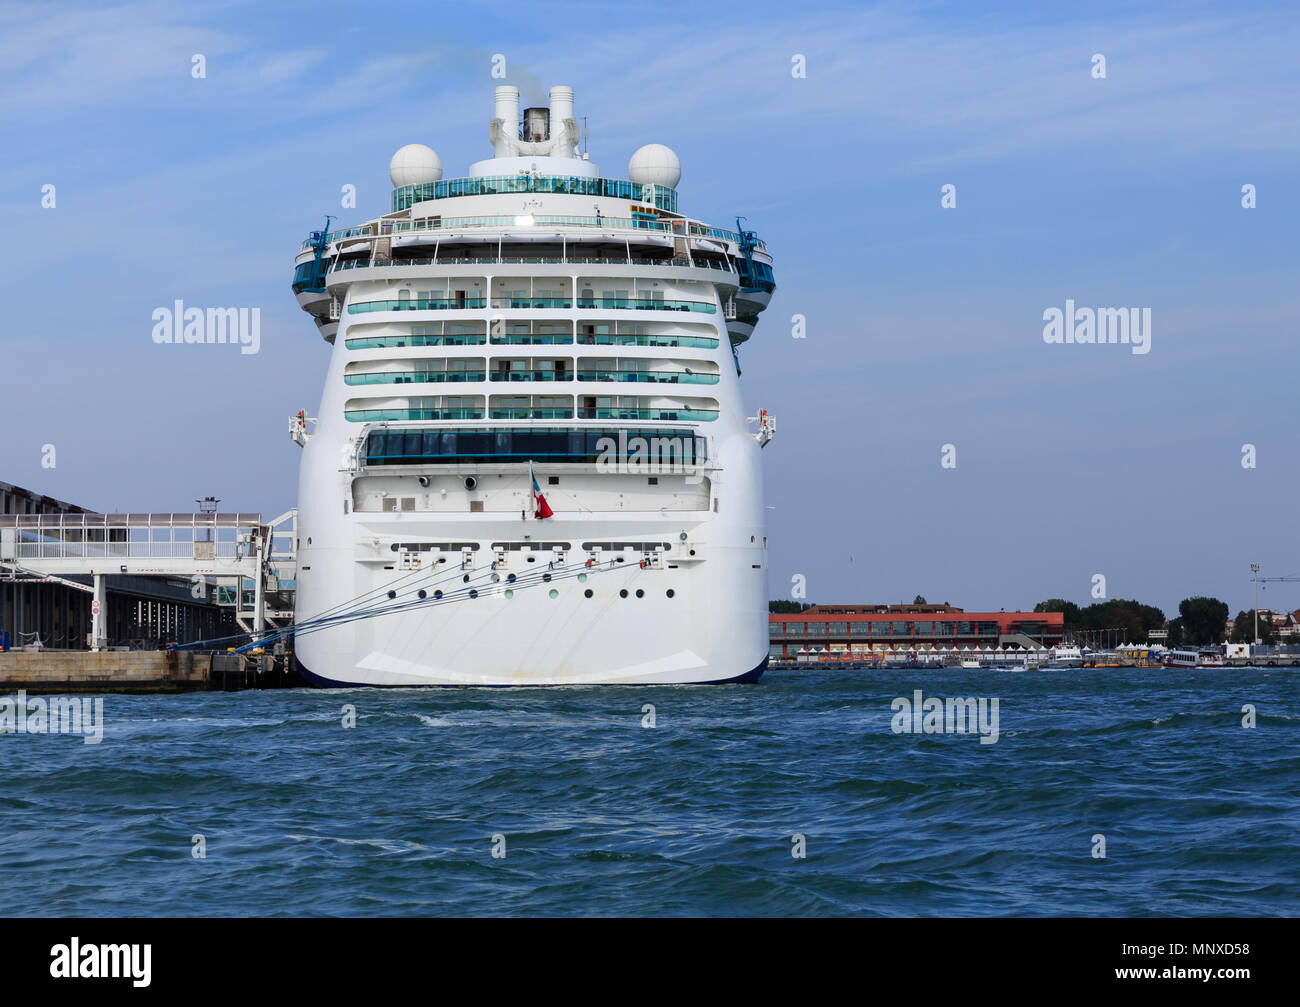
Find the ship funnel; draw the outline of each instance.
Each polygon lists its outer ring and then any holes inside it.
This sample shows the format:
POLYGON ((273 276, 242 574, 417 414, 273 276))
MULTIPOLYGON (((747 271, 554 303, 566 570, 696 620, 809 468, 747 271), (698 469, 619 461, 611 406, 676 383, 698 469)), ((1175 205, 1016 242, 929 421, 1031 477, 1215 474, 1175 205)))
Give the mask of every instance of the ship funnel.
POLYGON ((517 87, 505 85, 496 87, 495 92, 495 103, 494 120, 500 120, 499 128, 493 130, 493 143, 497 156, 510 156, 514 151, 515 143, 518 139, 518 131, 520 107, 520 93, 517 87))
POLYGON ((577 125, 574 116, 574 92, 571 86, 554 86, 549 91, 550 111, 550 135, 556 142, 556 156, 575 157, 577 144, 577 125))
POLYGON ((549 93, 550 107, 550 118, 552 123, 563 121, 574 117, 574 92, 572 87, 564 86, 556 86, 551 88, 549 93))

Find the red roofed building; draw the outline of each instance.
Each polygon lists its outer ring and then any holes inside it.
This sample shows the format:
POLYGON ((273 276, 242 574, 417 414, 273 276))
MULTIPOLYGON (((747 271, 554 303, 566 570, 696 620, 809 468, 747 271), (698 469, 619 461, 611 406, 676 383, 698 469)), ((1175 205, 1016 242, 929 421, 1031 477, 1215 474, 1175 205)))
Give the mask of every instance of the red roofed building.
POLYGON ((911 605, 817 605, 796 614, 769 614, 770 656, 775 659, 795 659, 801 651, 823 650, 831 654, 905 649, 921 647, 989 647, 1025 643, 1027 639, 1044 646, 1053 647, 1063 641, 1063 613, 1003 612, 969 612, 947 605, 911 605))

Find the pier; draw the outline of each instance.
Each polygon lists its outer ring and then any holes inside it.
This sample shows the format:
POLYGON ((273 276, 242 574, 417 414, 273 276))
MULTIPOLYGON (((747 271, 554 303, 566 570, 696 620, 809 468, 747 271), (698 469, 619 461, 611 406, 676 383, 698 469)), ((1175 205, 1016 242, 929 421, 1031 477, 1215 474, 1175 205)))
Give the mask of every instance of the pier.
POLYGON ((23 689, 31 693, 143 692, 155 693, 278 688, 301 685, 292 669, 292 654, 206 654, 183 651, 40 651, 0 651, 0 692, 23 689))

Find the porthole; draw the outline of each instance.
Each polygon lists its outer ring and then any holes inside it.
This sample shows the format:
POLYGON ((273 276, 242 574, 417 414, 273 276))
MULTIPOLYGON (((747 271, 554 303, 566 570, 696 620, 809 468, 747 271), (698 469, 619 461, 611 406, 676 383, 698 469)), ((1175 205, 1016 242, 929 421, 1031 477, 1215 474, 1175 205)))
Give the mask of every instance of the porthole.
POLYGON ((515 574, 512 573, 507 575, 507 582, 512 583, 516 582, 517 578, 515 574))
POLYGON ((593 597, 593 590, 589 588, 584 591, 584 597, 589 598, 593 597))
POLYGON ((468 574, 464 574, 462 579, 463 583, 468 583, 470 579, 470 577, 468 574))
POLYGON ((388 599, 396 599, 396 592, 390 589, 387 593, 388 599))
POLYGON ((504 595, 506 599, 512 599, 514 596, 514 591, 511 589, 505 589, 504 595))
POLYGON ((577 578, 580 583, 585 583, 589 576, 585 573, 580 573, 577 578))
POLYGON ((478 593, 477 589, 471 589, 469 592, 469 597, 472 599, 478 597, 478 593))
POLYGON ((435 590, 434 595, 435 600, 443 598, 443 594, 442 590, 438 589, 439 590, 435 590))
POLYGON ((427 598, 427 593, 424 589, 420 589, 418 593, 418 598, 423 599, 427 598))
POLYGON ((675 593, 674 589, 668 589, 666 592, 666 596, 670 599, 674 597, 675 593))
POLYGON ((620 598, 628 598, 628 591, 625 589, 620 589, 620 598))
POLYGON ((644 598, 644 589, 637 589, 635 593, 637 598, 644 598))
POLYGON ((552 579, 550 573, 544 573, 543 578, 544 582, 548 582, 552 579))
POLYGON ((557 589, 552 588, 549 592, 549 596, 552 600, 558 598, 559 594, 557 589))
POLYGON ((391 546, 391 551, 395 552, 399 552, 399 544, 394 542, 391 546))

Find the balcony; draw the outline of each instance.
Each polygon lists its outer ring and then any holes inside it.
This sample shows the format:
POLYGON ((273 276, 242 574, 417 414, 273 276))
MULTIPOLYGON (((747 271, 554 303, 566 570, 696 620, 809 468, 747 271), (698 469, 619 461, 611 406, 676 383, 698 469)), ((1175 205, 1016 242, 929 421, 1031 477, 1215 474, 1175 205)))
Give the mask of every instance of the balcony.
POLYGON ((646 420, 677 421, 712 421, 717 419, 719 411, 713 410, 672 407, 644 408, 620 407, 585 407, 578 410, 578 418, 587 419, 646 420))
POLYGON ((577 341, 583 345, 633 346, 669 348, 679 347, 712 349, 717 348, 719 342, 717 338, 674 335, 664 335, 589 333, 580 334, 577 341))
POLYGON ((480 345, 486 343, 487 337, 485 333, 454 333, 446 334, 393 335, 350 338, 344 340, 348 349, 394 348, 437 346, 449 346, 480 345))
POLYGON ((490 306, 495 309, 568 309, 572 307, 572 299, 567 297, 522 297, 509 296, 505 297, 492 297, 490 306))
POLYGON ((541 382, 570 381, 575 379, 572 371, 513 369, 503 371, 493 371, 490 375, 490 380, 494 382, 536 381, 541 382))
POLYGON ((577 373, 578 381, 597 381, 659 383, 718 384, 719 375, 713 374, 690 373, 682 371, 619 369, 586 369, 580 368, 577 373))
POLYGON ((465 297, 467 298, 411 299, 386 300, 351 303, 348 307, 349 314, 355 314, 380 311, 427 310, 453 310, 480 309, 486 307, 486 299, 482 297, 465 297))
POLYGON ((345 418, 351 422, 378 422, 412 420, 474 420, 483 419, 485 410, 481 407, 475 408, 398 408, 345 410, 345 418))
POLYGON ((573 407, 501 407, 490 409, 489 413, 490 419, 572 419, 574 415, 573 407))
POLYGON ((716 303, 707 301, 594 297, 592 298, 579 298, 577 303, 578 309, 650 310, 689 311, 704 313, 716 313, 716 303))
POLYGON ((367 373, 345 374, 344 378, 346 385, 363 385, 419 383, 464 382, 476 382, 483 381, 485 377, 485 370, 417 370, 415 371, 394 371, 367 373))

